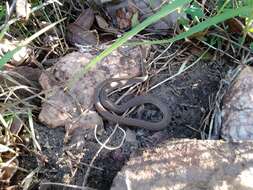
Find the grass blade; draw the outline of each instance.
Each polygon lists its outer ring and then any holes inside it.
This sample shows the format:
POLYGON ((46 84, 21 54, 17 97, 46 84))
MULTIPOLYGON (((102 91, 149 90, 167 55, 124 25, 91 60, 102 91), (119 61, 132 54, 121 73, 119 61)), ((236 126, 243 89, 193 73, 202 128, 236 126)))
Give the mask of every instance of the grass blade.
POLYGON ((32 173, 30 173, 23 179, 21 183, 23 190, 28 190, 31 185, 33 181, 33 177, 37 174, 35 173, 38 173, 40 169, 40 167, 38 167, 32 171, 30 172, 32 173))
POLYGON ((7 123, 1 113, 0 114, 0 122, 7 130, 9 128, 7 123))
POLYGON ((32 116, 32 113, 30 109, 28 109, 28 117, 29 125, 31 133, 31 137, 33 141, 34 148, 40 151, 41 151, 41 148, 37 140, 36 139, 34 128, 32 116))

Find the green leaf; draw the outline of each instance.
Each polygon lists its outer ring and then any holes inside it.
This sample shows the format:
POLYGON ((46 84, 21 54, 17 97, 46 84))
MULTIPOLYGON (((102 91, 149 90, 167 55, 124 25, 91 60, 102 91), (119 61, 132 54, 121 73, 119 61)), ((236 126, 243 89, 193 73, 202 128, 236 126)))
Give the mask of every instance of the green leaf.
POLYGON ((215 46, 216 45, 218 41, 218 37, 214 36, 212 36, 210 40, 210 45, 215 46))
POLYGON ((218 8, 218 14, 219 14, 224 11, 224 10, 229 8, 230 9, 234 8, 233 7, 233 5, 231 1, 229 0, 220 0, 217 2, 218 8))
POLYGON ((6 14, 6 10, 4 6, 0 5, 0 21, 2 21, 2 20, 6 14))
POLYGON ((251 43, 250 44, 250 49, 253 53, 253 42, 251 43))
POLYGON ((2 31, 0 33, 0 39, 1 41, 7 31, 9 30, 9 25, 6 25, 2 31))
POLYGON ((186 27, 190 26, 189 25, 189 20, 185 18, 181 17, 183 18, 179 18, 177 22, 179 23, 177 24, 180 24, 186 27))
POLYGON ((253 1, 251 0, 245 0, 245 5, 248 6, 249 6, 253 7, 253 1))
POLYGON ((196 18, 195 17, 199 18, 203 18, 205 16, 203 11, 202 8, 203 7, 201 7, 196 3, 194 2, 191 6, 185 9, 185 13, 186 13, 192 16, 192 18, 196 18))
POLYGON ((253 27, 252 27, 248 29, 248 32, 253 33, 253 27))
POLYGON ((8 125, 8 124, 5 119, 0 112, 0 122, 7 130, 9 126, 8 125))
POLYGON ((138 16, 139 16, 138 12, 137 12, 132 16, 131 23, 132 27, 134 27, 139 24, 138 16))
POLYGON ((30 129, 30 133, 33 141, 34 148, 39 150, 40 151, 41 151, 41 147, 36 138, 35 133, 34 126, 33 122, 32 113, 30 109, 28 109, 28 114, 27 112, 28 116, 28 120, 30 129))
MULTIPOLYGON (((121 38, 117 39, 114 43, 101 53, 90 61, 83 69, 76 73, 75 73, 74 77, 69 80, 66 87, 70 88, 88 71, 100 61, 107 56, 113 51, 125 43, 132 37, 151 24, 157 21, 173 11, 178 8, 180 8, 186 3, 191 1, 189 0, 175 0, 168 4, 164 5, 159 11, 142 22, 128 32, 124 34, 121 38)), ((169 39, 149 41, 147 40, 140 42, 136 42, 126 43, 129 45, 133 45, 154 44, 161 44, 172 43, 179 40, 186 38, 198 32, 200 32, 208 28, 226 20, 234 17, 239 15, 243 13, 247 15, 250 15, 252 11, 252 8, 248 6, 227 10, 220 14, 213 17, 209 18, 204 21, 199 23, 188 30, 169 39)))

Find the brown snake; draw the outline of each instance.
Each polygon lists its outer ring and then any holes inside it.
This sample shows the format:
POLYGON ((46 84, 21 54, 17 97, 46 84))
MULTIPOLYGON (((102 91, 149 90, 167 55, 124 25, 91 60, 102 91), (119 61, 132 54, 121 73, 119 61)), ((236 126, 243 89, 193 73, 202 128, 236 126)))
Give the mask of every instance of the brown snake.
POLYGON ((167 126, 170 121, 169 111, 165 104, 158 99, 154 97, 150 96, 136 96, 127 102, 120 105, 111 102, 108 98, 107 94, 108 94, 118 88, 120 88, 143 82, 143 76, 138 78, 132 78, 128 79, 124 78, 118 78, 108 79, 104 81, 100 84, 98 86, 95 90, 94 99, 95 106, 100 115, 109 121, 112 121, 119 124, 124 125, 144 128, 150 130, 155 131, 163 129, 167 126), (124 112, 133 107, 145 104, 147 103, 154 105, 162 112, 163 116, 162 120, 157 122, 153 122, 137 119, 121 116, 124 112), (114 82, 117 84, 116 87, 109 86, 114 82), (113 115, 110 111, 117 113, 113 115), (110 89, 107 93, 106 89, 110 89), (125 81, 125 83, 122 82, 125 81))

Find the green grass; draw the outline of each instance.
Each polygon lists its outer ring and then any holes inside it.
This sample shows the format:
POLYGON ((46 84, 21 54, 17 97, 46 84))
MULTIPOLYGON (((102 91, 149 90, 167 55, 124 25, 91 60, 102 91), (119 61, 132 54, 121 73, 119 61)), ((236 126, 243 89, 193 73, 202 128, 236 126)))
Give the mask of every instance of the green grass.
POLYGON ((4 18, 6 14, 6 10, 4 6, 2 5, 0 5, 0 20, 1 22, 4 18))

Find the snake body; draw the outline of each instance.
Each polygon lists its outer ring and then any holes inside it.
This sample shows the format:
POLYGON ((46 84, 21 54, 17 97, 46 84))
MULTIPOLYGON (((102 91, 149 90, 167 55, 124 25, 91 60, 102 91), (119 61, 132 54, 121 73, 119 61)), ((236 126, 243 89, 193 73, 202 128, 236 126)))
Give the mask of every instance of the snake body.
POLYGON ((133 78, 129 79, 121 78, 116 78, 108 79, 99 84, 95 90, 94 99, 95 106, 100 115, 109 121, 112 121, 121 125, 133 126, 134 127, 139 127, 154 131, 160 130, 165 128, 168 124, 170 120, 169 112, 165 104, 158 99, 154 97, 150 96, 136 96, 127 102, 120 105, 118 105, 110 101, 107 94, 113 91, 117 88, 120 88, 138 83, 143 82, 143 78, 133 78), (127 110, 133 107, 145 104, 147 103, 154 105, 162 112, 163 116, 162 120, 157 122, 153 122, 137 119, 127 117, 123 117, 122 114, 127 110), (118 84, 114 87, 111 87, 112 82, 118 84), (112 111, 117 114, 112 114, 111 111, 112 111))

